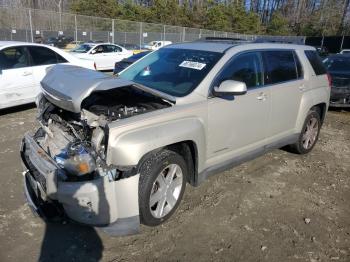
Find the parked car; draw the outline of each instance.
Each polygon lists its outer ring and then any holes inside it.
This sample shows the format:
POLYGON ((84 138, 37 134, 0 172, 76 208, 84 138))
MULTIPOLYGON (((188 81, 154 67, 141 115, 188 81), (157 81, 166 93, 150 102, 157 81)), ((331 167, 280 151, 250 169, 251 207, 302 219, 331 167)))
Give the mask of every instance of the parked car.
POLYGON ((84 43, 83 41, 73 41, 69 43, 63 48, 67 51, 68 49, 68 51, 71 50, 84 43))
POLYGON ((157 226, 170 218, 180 203, 187 183, 195 187, 212 175, 259 156, 272 149, 289 145, 296 153, 305 154, 311 151, 315 145, 329 105, 330 88, 322 62, 314 62, 318 57, 314 48, 302 45, 274 44, 236 44, 205 41, 170 45, 153 52, 125 69, 118 78, 67 66, 56 65, 41 82, 45 93, 38 101, 40 128, 33 134, 27 133, 22 141, 21 156, 26 169, 24 179, 27 200, 33 210, 47 217, 64 215, 77 222, 100 227, 113 235, 137 233, 140 222, 149 226, 157 226))
POLYGON ((340 54, 350 54, 350 49, 344 49, 342 50, 341 50, 340 54))
POLYGON ((324 60, 324 64, 329 73, 331 77, 331 89, 330 106, 335 107, 350 107, 350 54, 339 54, 328 57, 324 60))
POLYGON ((170 41, 152 41, 142 47, 145 49, 152 50, 154 50, 152 51, 157 50, 162 47, 172 44, 172 42, 170 41))
POLYGON ((54 47, 38 44, 34 44, 19 42, 12 42, 0 41, 0 109, 33 102, 40 91, 40 82, 45 75, 48 67, 57 64, 71 64, 91 69, 95 69, 93 62, 79 59, 61 50, 54 47))
POLYGON ((318 51, 319 56, 324 57, 328 56, 329 54, 329 53, 328 49, 324 46, 318 46, 320 47, 316 47, 317 53, 318 51))
POLYGON ((140 46, 141 45, 126 43, 122 43, 124 44, 118 44, 128 50, 130 50, 134 53, 132 54, 136 54, 146 51, 148 51, 140 46))
POLYGON ((69 37, 62 35, 55 37, 50 37, 46 40, 44 40, 44 43, 50 46, 58 47, 59 48, 63 48, 68 44, 74 40, 73 37, 69 37))
POLYGON ((107 43, 98 44, 92 43, 84 43, 71 50, 70 53, 77 57, 90 60, 95 62, 97 70, 113 70, 114 68, 115 62, 121 61, 122 59, 127 58, 133 55, 133 52, 122 47, 118 45, 107 43))
POLYGON ((145 52, 138 53, 128 58, 126 58, 120 61, 115 63, 115 68, 114 66, 113 74, 117 74, 129 66, 143 57, 148 54, 152 52, 153 51, 143 51, 145 52))

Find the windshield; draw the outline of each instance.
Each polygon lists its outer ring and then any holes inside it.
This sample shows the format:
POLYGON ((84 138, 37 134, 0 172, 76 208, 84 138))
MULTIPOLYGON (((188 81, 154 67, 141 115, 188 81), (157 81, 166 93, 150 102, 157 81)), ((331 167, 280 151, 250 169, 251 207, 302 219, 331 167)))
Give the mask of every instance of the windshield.
POLYGON ((78 46, 71 50, 71 52, 84 53, 86 53, 94 46, 86 44, 82 44, 78 46))
POLYGON ((170 48, 163 48, 151 53, 129 67, 120 74, 120 78, 130 80, 165 93, 171 95, 179 97, 185 96, 192 92, 203 79, 222 56, 222 54, 220 53, 205 51, 170 48))
POLYGON ((333 71, 350 72, 350 57, 337 57, 333 58, 328 58, 324 60, 324 63, 328 71, 333 71))

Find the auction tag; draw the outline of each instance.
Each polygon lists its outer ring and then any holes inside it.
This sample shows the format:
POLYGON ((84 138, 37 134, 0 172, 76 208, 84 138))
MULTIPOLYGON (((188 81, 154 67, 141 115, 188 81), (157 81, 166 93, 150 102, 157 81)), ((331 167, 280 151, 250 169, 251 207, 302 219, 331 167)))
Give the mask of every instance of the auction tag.
POLYGON ((192 61, 184 61, 178 66, 182 67, 194 69, 198 70, 202 70, 206 65, 205 63, 196 62, 192 61))

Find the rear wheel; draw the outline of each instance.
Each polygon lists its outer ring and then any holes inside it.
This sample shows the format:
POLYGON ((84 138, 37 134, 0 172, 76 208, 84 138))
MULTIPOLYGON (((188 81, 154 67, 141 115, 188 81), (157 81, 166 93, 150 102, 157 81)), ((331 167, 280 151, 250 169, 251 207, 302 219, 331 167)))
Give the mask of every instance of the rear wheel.
POLYGON ((311 109, 308 114, 305 120, 302 131, 299 137, 297 142, 291 146, 292 151, 299 154, 305 154, 311 151, 315 145, 318 139, 319 133, 321 126, 320 114, 318 110, 314 109, 311 109))
POLYGON ((164 150, 150 155, 141 165, 140 170, 139 193, 139 205, 141 222, 146 225, 153 226, 159 225, 168 219, 173 214, 180 203, 186 186, 187 166, 184 158, 175 152, 168 150, 164 150))

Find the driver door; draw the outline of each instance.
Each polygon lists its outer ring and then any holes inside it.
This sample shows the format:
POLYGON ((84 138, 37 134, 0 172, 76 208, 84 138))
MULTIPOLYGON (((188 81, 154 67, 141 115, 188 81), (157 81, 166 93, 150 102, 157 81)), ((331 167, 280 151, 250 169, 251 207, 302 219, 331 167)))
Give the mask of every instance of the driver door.
POLYGON ((267 134, 269 124, 270 106, 270 91, 268 87, 264 87, 263 82, 263 67, 261 54, 257 51, 251 52, 244 52, 233 57, 225 66, 214 82, 214 86, 218 86, 222 81, 230 79, 246 83, 247 89, 247 93, 243 95, 238 95, 234 97, 213 97, 208 99, 208 146, 207 151, 208 161, 207 165, 212 165, 241 156, 246 153, 262 150, 267 134))
POLYGON ((107 67, 108 69, 108 61, 106 61, 105 50, 104 45, 96 45, 90 52, 90 53, 93 58, 93 60, 96 64, 97 70, 105 70, 107 67))

